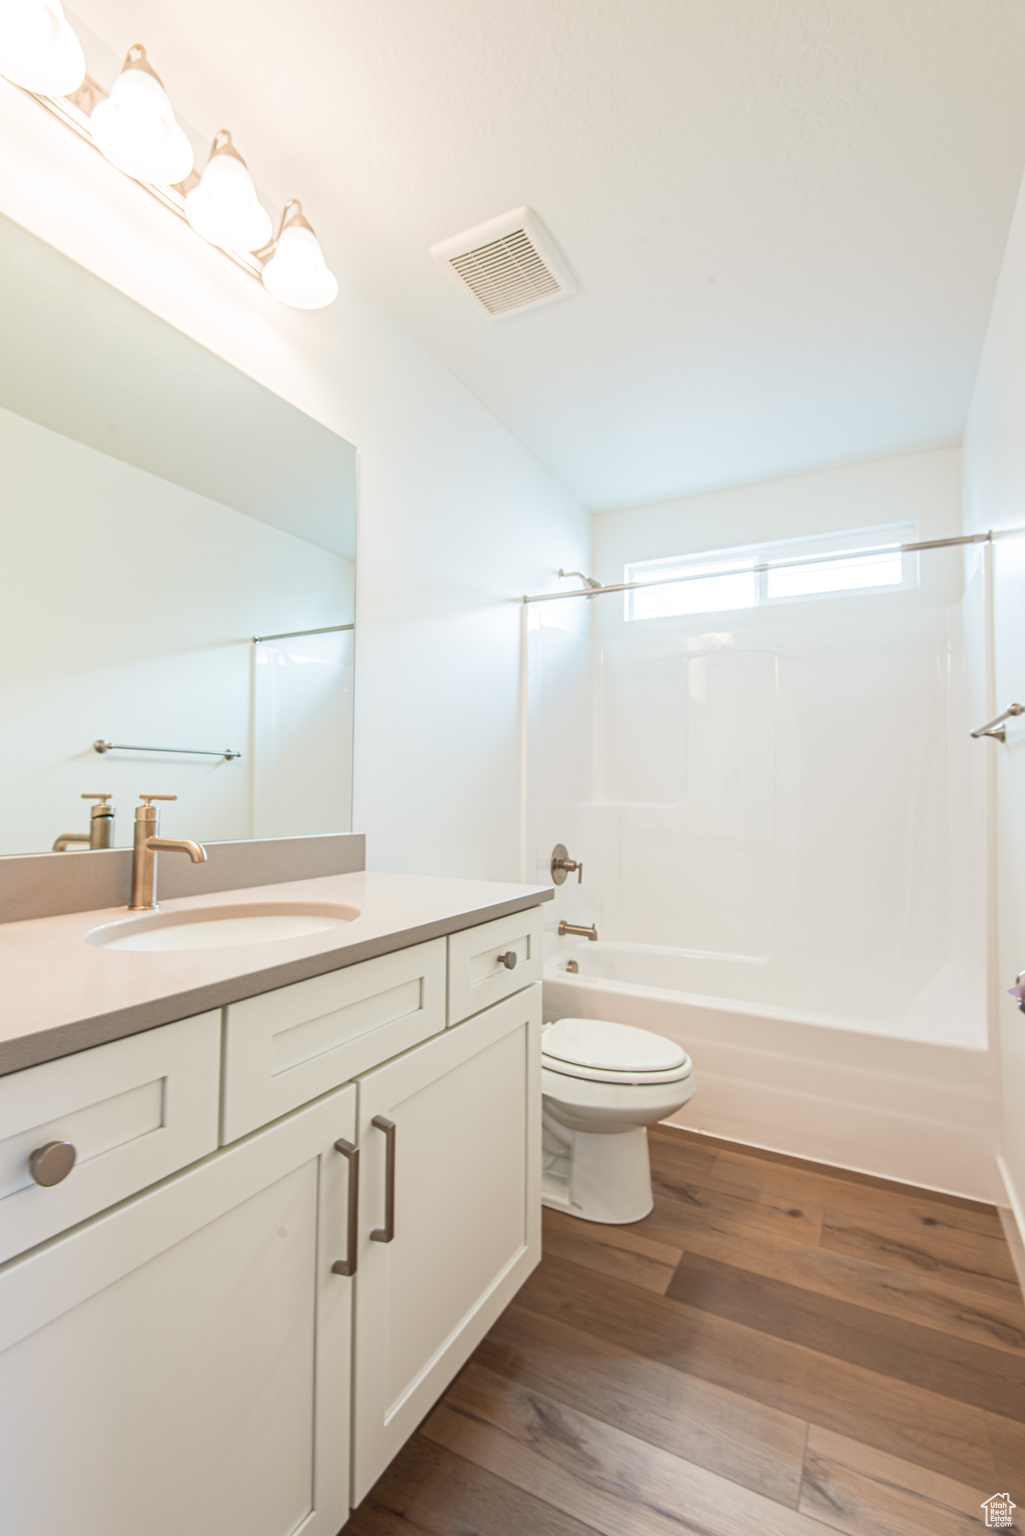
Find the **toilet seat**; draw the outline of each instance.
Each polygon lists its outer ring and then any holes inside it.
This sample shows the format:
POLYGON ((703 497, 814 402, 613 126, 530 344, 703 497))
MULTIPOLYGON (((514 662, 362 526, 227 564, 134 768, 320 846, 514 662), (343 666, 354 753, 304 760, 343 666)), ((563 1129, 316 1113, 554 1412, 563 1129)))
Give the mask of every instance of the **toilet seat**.
POLYGON ((542 1034, 542 1063, 545 1070, 566 1078, 600 1083, 646 1085, 679 1082, 692 1075, 692 1063, 686 1052, 676 1043, 656 1034, 612 1021, 568 1018, 546 1026, 542 1034))

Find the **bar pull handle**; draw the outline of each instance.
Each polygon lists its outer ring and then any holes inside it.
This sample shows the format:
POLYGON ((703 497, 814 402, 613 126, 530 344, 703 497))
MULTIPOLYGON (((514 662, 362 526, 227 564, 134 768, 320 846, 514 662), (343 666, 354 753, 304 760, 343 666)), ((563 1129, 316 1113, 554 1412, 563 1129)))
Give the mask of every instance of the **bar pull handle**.
POLYGON ((347 1159, 348 1168, 347 1217, 347 1230, 346 1257, 333 1263, 331 1267, 332 1273, 348 1277, 356 1275, 358 1256, 358 1222, 359 1166, 360 1155, 359 1148, 341 1137, 334 1144, 336 1150, 347 1159))
POLYGON ((382 1115, 373 1116, 372 1126, 383 1131, 386 1139, 385 1206, 384 1227, 371 1230, 370 1237, 371 1241, 389 1243, 393 1241, 395 1233, 395 1188, 396 1166, 396 1126, 394 1122, 382 1115))

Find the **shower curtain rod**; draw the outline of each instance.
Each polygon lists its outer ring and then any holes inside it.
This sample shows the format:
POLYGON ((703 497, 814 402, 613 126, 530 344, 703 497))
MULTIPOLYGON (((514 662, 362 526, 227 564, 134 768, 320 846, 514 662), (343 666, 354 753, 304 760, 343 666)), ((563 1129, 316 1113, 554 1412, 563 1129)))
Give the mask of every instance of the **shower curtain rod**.
POLYGON ((521 598, 524 604, 580 597, 595 597, 601 593, 623 592, 660 585, 678 584, 689 581, 713 579, 717 576, 767 572, 824 563, 855 559, 887 553, 912 553, 926 550, 993 542, 993 531, 982 533, 895 545, 884 545, 821 555, 735 566, 722 570, 693 572, 688 574, 606 585, 593 589, 586 587, 580 589, 527 596, 521 598))

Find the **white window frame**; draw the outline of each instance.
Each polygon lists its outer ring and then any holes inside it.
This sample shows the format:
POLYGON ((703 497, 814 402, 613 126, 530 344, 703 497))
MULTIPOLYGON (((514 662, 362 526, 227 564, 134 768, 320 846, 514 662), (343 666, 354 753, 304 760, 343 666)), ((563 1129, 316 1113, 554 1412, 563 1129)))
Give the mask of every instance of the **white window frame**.
POLYGON ((805 571, 820 565, 827 571, 834 572, 842 559, 855 567, 859 555, 892 553, 896 546, 918 542, 918 525, 914 522, 903 522, 826 534, 697 552, 653 560, 632 562, 625 564, 623 582, 656 581, 660 584, 624 592, 624 617, 627 622, 648 622, 657 618, 694 617, 717 612, 732 612, 823 600, 875 596, 917 589, 919 577, 917 552, 905 553, 900 558, 901 579, 869 585, 854 584, 804 592, 771 593, 773 569, 805 571), (671 608, 671 595, 678 590, 673 575, 690 582, 750 574, 751 602, 671 608), (665 594, 664 611, 658 612, 658 598, 646 603, 646 595, 665 594))

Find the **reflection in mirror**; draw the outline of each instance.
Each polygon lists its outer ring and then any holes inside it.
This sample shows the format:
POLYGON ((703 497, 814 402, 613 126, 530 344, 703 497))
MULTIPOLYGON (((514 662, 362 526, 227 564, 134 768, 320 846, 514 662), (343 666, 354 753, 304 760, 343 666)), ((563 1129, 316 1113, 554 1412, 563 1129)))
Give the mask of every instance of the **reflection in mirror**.
POLYGON ((350 444, 7 219, 0 217, 0 442, 5 591, 0 611, 0 686, 5 748, 0 757, 0 854, 47 851, 61 834, 90 834, 90 794, 110 793, 116 812, 113 845, 130 846, 135 802, 143 792, 177 794, 161 819, 163 833, 210 840, 350 830, 355 568, 355 450, 350 444), (96 741, 116 744, 101 756, 96 741))

